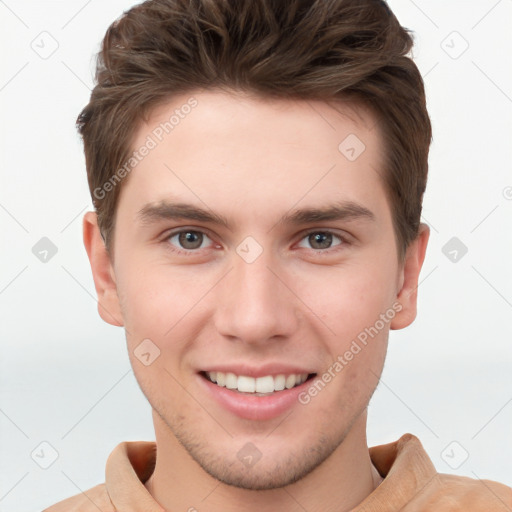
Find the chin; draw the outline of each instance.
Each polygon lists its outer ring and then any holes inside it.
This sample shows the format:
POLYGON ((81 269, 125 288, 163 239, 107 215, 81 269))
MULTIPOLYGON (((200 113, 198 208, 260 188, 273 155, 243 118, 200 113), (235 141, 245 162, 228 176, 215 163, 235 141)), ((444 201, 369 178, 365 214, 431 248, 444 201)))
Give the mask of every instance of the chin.
POLYGON ((258 491, 278 489, 294 483, 300 480, 315 468, 319 463, 313 463, 311 467, 307 467, 295 460, 284 464, 268 462, 264 465, 262 460, 255 467, 245 467, 237 460, 234 462, 223 461, 214 465, 201 464, 204 471, 217 480, 227 485, 242 489, 258 491))
POLYGON ((264 441, 260 444, 261 452, 250 442, 244 444, 242 448, 233 449, 233 439, 228 446, 208 444, 204 441, 199 442, 190 435, 190 431, 184 436, 182 432, 175 432, 176 437, 189 454, 202 469, 216 480, 230 486, 242 489, 259 491, 278 489, 292 484, 305 477, 319 466, 333 453, 343 440, 344 436, 340 437, 328 438, 320 435, 316 440, 308 436, 304 439, 295 439, 288 444, 284 439, 273 445, 267 441, 267 447, 264 441), (245 462, 247 455, 252 456, 254 460, 245 462))

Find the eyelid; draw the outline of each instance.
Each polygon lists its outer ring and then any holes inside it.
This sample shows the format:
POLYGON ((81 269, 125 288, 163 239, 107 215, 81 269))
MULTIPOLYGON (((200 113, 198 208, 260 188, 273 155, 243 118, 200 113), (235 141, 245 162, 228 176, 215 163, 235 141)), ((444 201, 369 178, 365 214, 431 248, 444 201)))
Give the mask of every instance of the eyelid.
POLYGON ((185 225, 186 226, 181 226, 165 230, 159 238, 161 238, 165 240, 174 235, 189 231, 192 232, 197 232, 202 233, 208 235, 208 237, 212 238, 212 233, 207 228, 195 226, 185 225))
MULTIPOLYGON (((176 228, 169 230, 164 233, 161 238, 161 242, 170 244, 169 240, 173 237, 182 233, 187 232, 193 232, 200 233, 207 236, 211 240, 213 244, 217 244, 210 233, 208 229, 201 227, 201 228, 193 226, 181 226, 176 228)), ((172 249, 171 249, 174 253, 178 253, 190 255, 201 252, 205 248, 201 249, 188 250, 172 245, 172 249)))
POLYGON ((347 232, 340 233, 337 231, 330 228, 311 228, 304 231, 299 234, 299 243, 310 234, 317 233, 330 234, 340 239, 341 243, 329 248, 325 249, 309 249, 317 254, 329 254, 333 251, 340 250, 336 248, 348 245, 352 245, 352 238, 347 232))

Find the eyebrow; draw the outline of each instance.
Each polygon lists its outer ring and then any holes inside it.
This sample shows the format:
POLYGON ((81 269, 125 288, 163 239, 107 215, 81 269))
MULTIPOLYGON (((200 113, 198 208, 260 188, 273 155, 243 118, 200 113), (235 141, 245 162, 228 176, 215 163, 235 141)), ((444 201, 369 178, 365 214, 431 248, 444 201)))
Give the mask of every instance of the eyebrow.
MULTIPOLYGON (((321 207, 313 207, 294 210, 284 215, 275 225, 298 225, 316 222, 344 220, 351 221, 358 220, 375 221, 376 217, 374 213, 364 206, 352 201, 342 201, 321 207)), ((177 202, 162 201, 158 203, 149 203, 139 210, 137 217, 144 226, 163 220, 183 219, 220 225, 231 231, 230 223, 224 216, 209 210, 189 204, 177 202)))

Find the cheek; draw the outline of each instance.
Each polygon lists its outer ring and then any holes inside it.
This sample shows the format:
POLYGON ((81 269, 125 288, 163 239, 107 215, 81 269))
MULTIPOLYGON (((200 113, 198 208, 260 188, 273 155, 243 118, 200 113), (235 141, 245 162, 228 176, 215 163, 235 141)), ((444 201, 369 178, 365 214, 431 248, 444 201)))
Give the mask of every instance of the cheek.
POLYGON ((182 272, 170 272, 169 268, 165 266, 146 261, 140 264, 132 264, 122 272, 118 287, 126 326, 128 330, 144 335, 144 331, 150 332, 157 337, 161 337, 173 327, 191 308, 199 299, 202 291, 198 285, 190 282, 182 272))
MULTIPOLYGON (((128 347, 131 354, 136 353, 138 346, 146 339, 150 340, 160 349, 160 356, 154 363, 155 369, 147 378, 154 378, 155 371, 161 366, 181 378, 183 369, 189 362, 187 355, 204 325, 202 319, 206 318, 205 307, 208 303, 205 295, 219 277, 215 275, 188 271, 182 267, 171 269, 169 265, 153 262, 138 265, 134 264, 123 273, 118 286, 122 307, 122 312, 125 324, 128 347)), ((168 379, 169 375, 164 374, 163 379, 168 379)), ((139 372, 141 377, 147 372, 139 372)), ((134 359, 133 364, 140 366, 134 359)))
POLYGON ((393 287, 392 272, 382 266, 373 266, 361 263, 360 265, 352 265, 336 269, 332 268, 322 277, 317 275, 308 278, 302 289, 307 298, 305 301, 311 308, 334 333, 337 340, 349 340, 358 335, 361 331, 374 325, 381 315, 391 308, 393 299, 393 287), (324 283, 320 288, 319 283, 324 283))

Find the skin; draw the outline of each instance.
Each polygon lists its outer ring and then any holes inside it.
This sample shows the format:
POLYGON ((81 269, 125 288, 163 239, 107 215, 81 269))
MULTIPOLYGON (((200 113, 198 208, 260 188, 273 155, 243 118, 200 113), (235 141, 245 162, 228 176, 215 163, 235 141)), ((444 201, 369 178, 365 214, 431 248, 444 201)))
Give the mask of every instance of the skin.
POLYGON ((136 133, 133 148, 140 147, 154 128, 193 95, 199 103, 125 178, 117 206, 112 258, 107 253, 92 211, 84 216, 84 240, 91 264, 101 317, 110 324, 124 326, 133 372, 152 407, 158 453, 156 469, 145 486, 166 510, 251 511, 347 511, 361 502, 382 480, 369 459, 366 435, 367 407, 383 368, 390 329, 403 329, 415 319, 418 281, 429 237, 429 228, 422 223, 417 239, 408 247, 405 262, 399 262, 390 209, 380 177, 383 148, 379 128, 371 112, 361 106, 319 101, 271 100, 253 96, 210 90, 181 95, 158 107, 136 133), (220 406, 205 393, 198 370, 218 363, 293 363, 321 375, 347 350, 358 334, 374 324, 394 303, 402 308, 307 405, 297 403, 283 415, 269 420, 244 420, 220 406), (351 200, 374 212, 375 221, 364 219, 314 222, 298 226, 276 224, 283 215, 301 207, 320 207, 339 200, 351 200), (137 214, 146 205, 164 200, 175 200, 206 208, 226 217, 232 229, 211 223, 167 218, 143 224, 137 214), (348 134, 355 134, 367 147, 355 161, 349 161, 337 148, 348 134), (160 356, 147 367, 135 357, 134 351, 143 339, 150 339, 160 349, 160 356), (253 237, 264 250, 254 262, 248 264, 235 250, 247 236, 253 237), (263 455, 255 465, 246 468, 237 457, 238 451, 250 441, 263 455), (196 244, 169 235, 178 228, 199 232, 196 244), (323 244, 307 234, 327 231, 335 234, 323 244))

